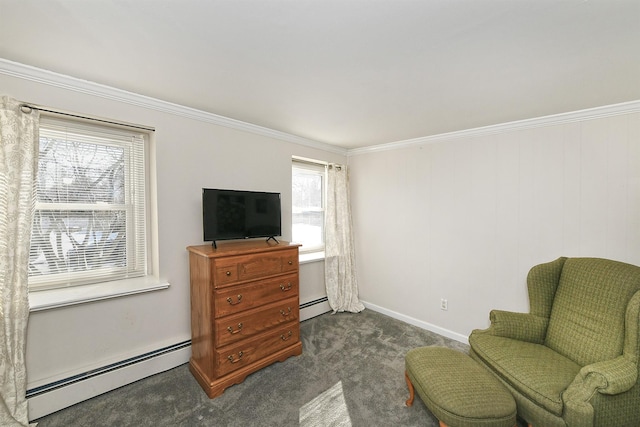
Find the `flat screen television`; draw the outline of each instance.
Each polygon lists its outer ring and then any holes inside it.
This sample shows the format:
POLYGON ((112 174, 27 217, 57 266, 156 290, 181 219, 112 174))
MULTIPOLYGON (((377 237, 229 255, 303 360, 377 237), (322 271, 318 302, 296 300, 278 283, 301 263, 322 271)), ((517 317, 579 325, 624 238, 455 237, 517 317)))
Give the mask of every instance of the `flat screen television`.
POLYGON ((213 246, 217 248, 216 241, 221 240, 244 239, 265 237, 269 240, 281 235, 281 204, 280 193, 202 188, 203 223, 204 241, 212 241, 213 246))

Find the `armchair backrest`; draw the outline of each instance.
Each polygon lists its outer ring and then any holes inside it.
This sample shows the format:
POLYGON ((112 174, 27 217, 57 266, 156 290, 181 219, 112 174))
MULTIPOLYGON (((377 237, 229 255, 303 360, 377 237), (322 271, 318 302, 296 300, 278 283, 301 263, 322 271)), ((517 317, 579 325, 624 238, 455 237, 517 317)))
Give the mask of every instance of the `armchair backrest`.
POLYGON ((630 299, 640 288, 640 267, 616 261, 596 258, 568 258, 564 263, 551 310, 545 341, 545 345, 583 366, 600 361, 612 359, 622 354, 625 336, 625 316, 630 299))

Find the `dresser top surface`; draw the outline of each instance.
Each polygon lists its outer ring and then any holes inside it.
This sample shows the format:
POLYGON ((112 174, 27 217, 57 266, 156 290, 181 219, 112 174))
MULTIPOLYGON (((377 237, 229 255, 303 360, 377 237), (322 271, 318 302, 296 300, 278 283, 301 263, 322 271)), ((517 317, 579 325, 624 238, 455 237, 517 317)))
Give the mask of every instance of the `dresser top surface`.
POLYGON ((296 243, 292 243, 284 241, 279 241, 279 243, 251 240, 253 241, 243 241, 217 242, 217 249, 210 244, 192 246, 188 246, 187 250, 192 253, 211 258, 244 254, 283 250, 297 248, 302 245, 296 243))

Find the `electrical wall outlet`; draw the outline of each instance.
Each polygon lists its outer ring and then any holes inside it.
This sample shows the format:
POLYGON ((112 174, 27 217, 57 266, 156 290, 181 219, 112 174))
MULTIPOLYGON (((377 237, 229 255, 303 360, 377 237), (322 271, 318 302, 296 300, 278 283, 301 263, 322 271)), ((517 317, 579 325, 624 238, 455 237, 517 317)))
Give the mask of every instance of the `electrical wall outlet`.
POLYGON ((445 310, 444 311, 448 310, 448 303, 447 299, 442 298, 440 302, 440 306, 441 310, 445 310))

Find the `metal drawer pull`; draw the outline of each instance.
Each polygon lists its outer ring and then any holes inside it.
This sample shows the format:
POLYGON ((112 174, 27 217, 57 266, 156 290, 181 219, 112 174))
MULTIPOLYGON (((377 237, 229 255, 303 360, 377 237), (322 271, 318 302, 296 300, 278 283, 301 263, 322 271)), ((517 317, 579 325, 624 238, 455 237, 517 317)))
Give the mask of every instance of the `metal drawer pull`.
POLYGON ((236 334, 240 332, 241 332, 243 325, 242 323, 238 323, 237 328, 238 329, 234 331, 232 327, 230 326, 227 328, 228 332, 232 334, 236 334))
POLYGON ((281 336, 281 340, 284 341, 288 340, 292 335, 292 331, 288 331, 288 334, 282 334, 281 336))
POLYGON ((293 262, 292 261, 288 261, 288 265, 293 265, 293 262))
POLYGON ((280 310, 280 314, 285 317, 291 314, 292 310, 291 307, 288 307, 288 311, 285 312, 284 310, 280 310))
POLYGON ((292 289, 292 284, 289 282, 286 286, 282 284, 281 283, 280 288, 283 292, 288 291, 292 289))
POLYGON ((225 275, 226 273, 226 276, 231 276, 231 271, 226 271, 225 275))
POLYGON ((241 351, 239 352, 238 353, 238 358, 236 359, 235 360, 233 355, 229 355, 227 358, 232 364, 240 362, 242 358, 243 354, 243 352, 241 351))
POLYGON ((234 303, 232 298, 230 297, 229 297, 225 300, 231 305, 236 305, 240 303, 242 298, 242 295, 240 294, 238 295, 237 296, 237 302, 234 303))

